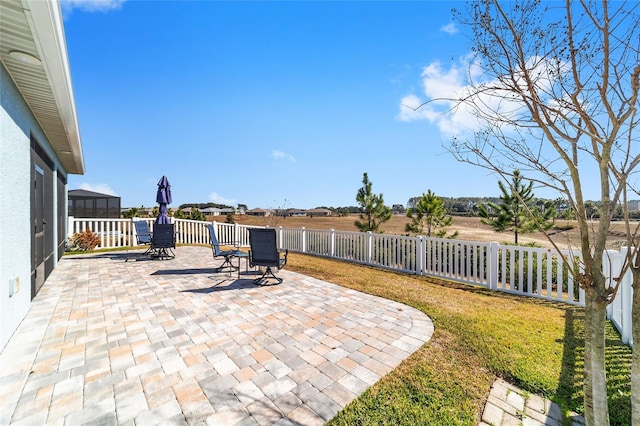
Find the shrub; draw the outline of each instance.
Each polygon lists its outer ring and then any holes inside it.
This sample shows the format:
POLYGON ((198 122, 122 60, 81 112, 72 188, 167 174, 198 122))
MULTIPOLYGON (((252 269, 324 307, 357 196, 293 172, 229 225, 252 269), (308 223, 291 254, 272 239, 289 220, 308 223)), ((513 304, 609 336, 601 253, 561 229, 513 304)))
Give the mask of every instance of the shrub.
POLYGON ((100 245, 100 240, 99 236, 87 228, 84 232, 77 232, 73 234, 70 241, 72 250, 77 251, 88 251, 93 250, 100 245))

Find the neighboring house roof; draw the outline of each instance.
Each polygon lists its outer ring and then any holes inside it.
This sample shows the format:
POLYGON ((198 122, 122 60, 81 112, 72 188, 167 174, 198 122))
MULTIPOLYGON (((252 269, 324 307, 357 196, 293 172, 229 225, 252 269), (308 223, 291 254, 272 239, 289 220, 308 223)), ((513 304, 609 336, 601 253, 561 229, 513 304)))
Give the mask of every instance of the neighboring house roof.
POLYGON ((21 0, 1 0, 0 5, 0 60, 23 96, 67 172, 74 174, 84 174, 85 168, 70 72, 60 6, 59 1, 21 0))
POLYGON ((114 195, 108 194, 99 193, 91 191, 79 189, 77 190, 69 190, 68 193, 69 198, 73 197, 92 198, 120 198, 114 195))
POLYGON ((266 210, 259 208, 255 208, 245 212, 245 214, 259 216, 269 216, 273 214, 274 213, 270 210, 266 210))

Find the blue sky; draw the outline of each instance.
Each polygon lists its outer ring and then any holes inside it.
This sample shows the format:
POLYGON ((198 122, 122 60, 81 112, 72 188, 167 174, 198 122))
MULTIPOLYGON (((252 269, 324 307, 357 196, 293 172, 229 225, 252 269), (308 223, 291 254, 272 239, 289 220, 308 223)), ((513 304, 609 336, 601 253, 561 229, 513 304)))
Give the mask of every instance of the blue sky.
POLYGON ((441 197, 499 196, 497 177, 480 168, 457 162, 444 148, 449 138, 437 118, 411 116, 401 104, 423 93, 423 71, 436 68, 444 91, 455 77, 458 63, 470 52, 466 37, 452 24, 451 7, 457 4, 443 1, 313 2, 121 1, 63 1, 64 25, 87 173, 69 176, 69 189, 81 188, 120 195, 123 207, 155 205, 156 182, 165 174, 172 184, 173 207, 186 203, 246 204, 250 208, 341 206, 356 205, 355 196, 367 171, 375 193, 383 193, 386 205, 406 204, 409 198, 431 190, 441 197))

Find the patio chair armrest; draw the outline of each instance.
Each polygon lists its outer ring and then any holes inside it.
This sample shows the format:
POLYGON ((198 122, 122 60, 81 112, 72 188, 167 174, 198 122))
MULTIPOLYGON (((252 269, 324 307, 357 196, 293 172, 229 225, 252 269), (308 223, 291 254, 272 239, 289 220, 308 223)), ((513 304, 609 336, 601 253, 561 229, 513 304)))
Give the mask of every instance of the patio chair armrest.
POLYGON ((284 251, 284 257, 280 257, 279 260, 279 264, 278 269, 283 269, 287 262, 288 253, 288 249, 283 250, 278 250, 279 254, 282 254, 284 251))
POLYGON ((220 246, 234 247, 237 250, 239 250, 241 246, 241 244, 240 242, 236 240, 237 241, 220 243, 220 246))

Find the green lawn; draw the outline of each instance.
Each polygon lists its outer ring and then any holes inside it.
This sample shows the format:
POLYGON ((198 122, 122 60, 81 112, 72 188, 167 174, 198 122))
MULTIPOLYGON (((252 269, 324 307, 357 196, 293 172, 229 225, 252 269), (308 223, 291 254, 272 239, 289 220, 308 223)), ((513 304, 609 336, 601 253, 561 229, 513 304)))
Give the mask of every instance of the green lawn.
MULTIPOLYGON (((394 370, 370 388, 330 421, 330 425, 384 424, 403 425, 477 425, 491 385, 496 377, 501 377, 529 392, 541 394, 553 400, 566 410, 582 412, 582 397, 583 309, 567 305, 514 296, 441 280, 407 275, 338 261, 290 253, 288 269, 344 286, 404 303, 422 311, 431 317, 436 327, 432 339, 394 370)), ((627 425, 631 423, 630 380, 631 350, 621 343, 615 329, 609 325, 607 346, 611 425, 627 425)))

